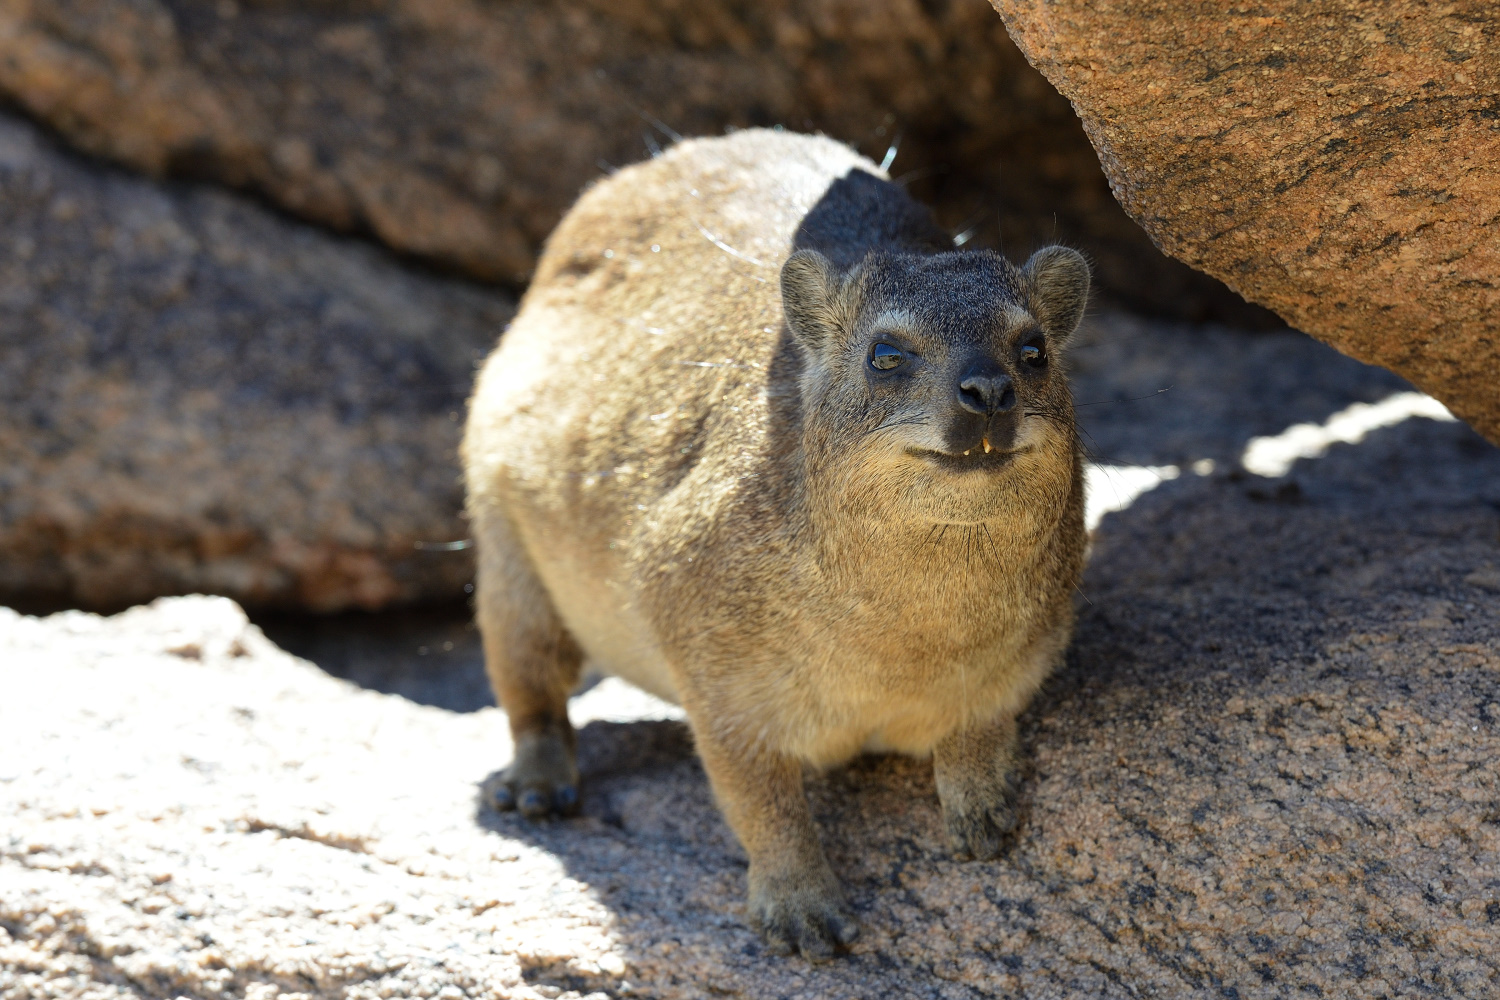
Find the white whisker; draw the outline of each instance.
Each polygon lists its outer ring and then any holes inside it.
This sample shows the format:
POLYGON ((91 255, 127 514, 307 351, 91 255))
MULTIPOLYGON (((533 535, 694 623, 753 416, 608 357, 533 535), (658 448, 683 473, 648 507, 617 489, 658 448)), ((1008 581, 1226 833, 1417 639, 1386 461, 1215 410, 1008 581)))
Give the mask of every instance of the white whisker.
POLYGON ((757 266, 768 266, 766 263, 737 250, 721 240, 703 226, 695 223, 701 234, 718 248, 732 256, 757 266))

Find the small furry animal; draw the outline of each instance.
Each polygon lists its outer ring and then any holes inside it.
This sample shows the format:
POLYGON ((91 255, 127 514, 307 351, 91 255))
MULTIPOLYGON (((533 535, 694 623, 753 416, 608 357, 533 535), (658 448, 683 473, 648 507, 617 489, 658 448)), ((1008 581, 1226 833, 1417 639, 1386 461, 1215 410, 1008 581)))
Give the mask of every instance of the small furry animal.
POLYGON ((1080 453, 1061 353, 1086 307, 1090 270, 1077 251, 1048 246, 1017 268, 992 251, 957 251, 924 210, 869 161, 828 138, 752 130, 688 142, 594 184, 554 231, 517 317, 485 365, 473 396, 463 448, 471 525, 478 551, 476 606, 490 680, 512 726, 516 758, 490 790, 496 805, 534 816, 577 811, 579 791, 567 702, 586 660, 684 708, 719 804, 749 856, 749 915, 774 951, 824 958, 858 933, 823 851, 802 788, 804 767, 832 766, 866 750, 932 756, 947 832, 960 855, 994 857, 1014 823, 1018 714, 1066 650, 1085 544, 1080 453))

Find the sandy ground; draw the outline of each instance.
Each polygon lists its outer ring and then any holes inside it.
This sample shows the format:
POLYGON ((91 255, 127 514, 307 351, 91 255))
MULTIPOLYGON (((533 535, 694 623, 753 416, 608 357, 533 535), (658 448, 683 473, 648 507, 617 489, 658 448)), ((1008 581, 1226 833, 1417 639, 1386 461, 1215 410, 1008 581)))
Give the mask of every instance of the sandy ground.
POLYGON ((827 847, 866 928, 852 956, 821 966, 766 956, 741 920, 745 858, 717 814, 683 728, 666 707, 606 680, 574 699, 586 786, 583 818, 537 825, 479 807, 475 789, 510 753, 500 711, 488 705, 472 631, 452 613, 251 623, 223 598, 178 598, 106 619, 74 612, 38 619, 0 613, 0 997, 928 997, 1488 997, 1500 990, 1500 454, 1460 424, 1418 417, 1362 432, 1362 441, 1330 444, 1316 428, 1407 388, 1299 336, 1168 326, 1103 313, 1075 359, 1088 440, 1116 493, 1096 535, 1074 650, 1023 721, 1030 764, 1018 837, 999 862, 966 865, 947 857, 928 767, 898 758, 866 759, 808 783, 827 847), (1275 479, 1237 469, 1255 437, 1312 453, 1275 479))

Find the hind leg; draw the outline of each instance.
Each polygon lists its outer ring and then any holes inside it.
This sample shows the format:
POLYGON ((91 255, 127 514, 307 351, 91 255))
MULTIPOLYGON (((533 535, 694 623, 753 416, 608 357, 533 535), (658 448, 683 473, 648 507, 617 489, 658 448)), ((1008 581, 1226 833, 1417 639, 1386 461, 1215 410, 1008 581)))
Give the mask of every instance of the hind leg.
POLYGON ((485 786, 486 797, 500 810, 516 809, 529 816, 577 813, 579 799, 574 732, 567 715, 567 701, 580 676, 581 650, 563 625, 506 517, 494 510, 475 513, 472 523, 478 548, 478 566, 475 595, 477 621, 482 635, 487 674, 500 706, 507 712, 515 749, 514 762, 485 786))

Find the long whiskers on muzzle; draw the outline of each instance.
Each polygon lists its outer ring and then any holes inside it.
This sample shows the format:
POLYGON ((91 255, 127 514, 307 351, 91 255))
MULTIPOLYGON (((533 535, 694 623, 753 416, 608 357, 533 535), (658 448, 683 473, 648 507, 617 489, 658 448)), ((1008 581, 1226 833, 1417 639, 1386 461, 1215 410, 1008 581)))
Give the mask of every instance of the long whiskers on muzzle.
POLYGON ((1036 416, 1049 421, 1059 426, 1076 440, 1087 461, 1097 463, 1108 461, 1097 441, 1077 420, 1073 413, 1063 408, 1035 407, 1024 411, 1026 417, 1036 416))
POLYGON ((904 428, 932 426, 930 418, 924 415, 905 414, 907 415, 895 415, 887 418, 870 431, 871 435, 878 434, 885 436, 889 432, 904 428))

